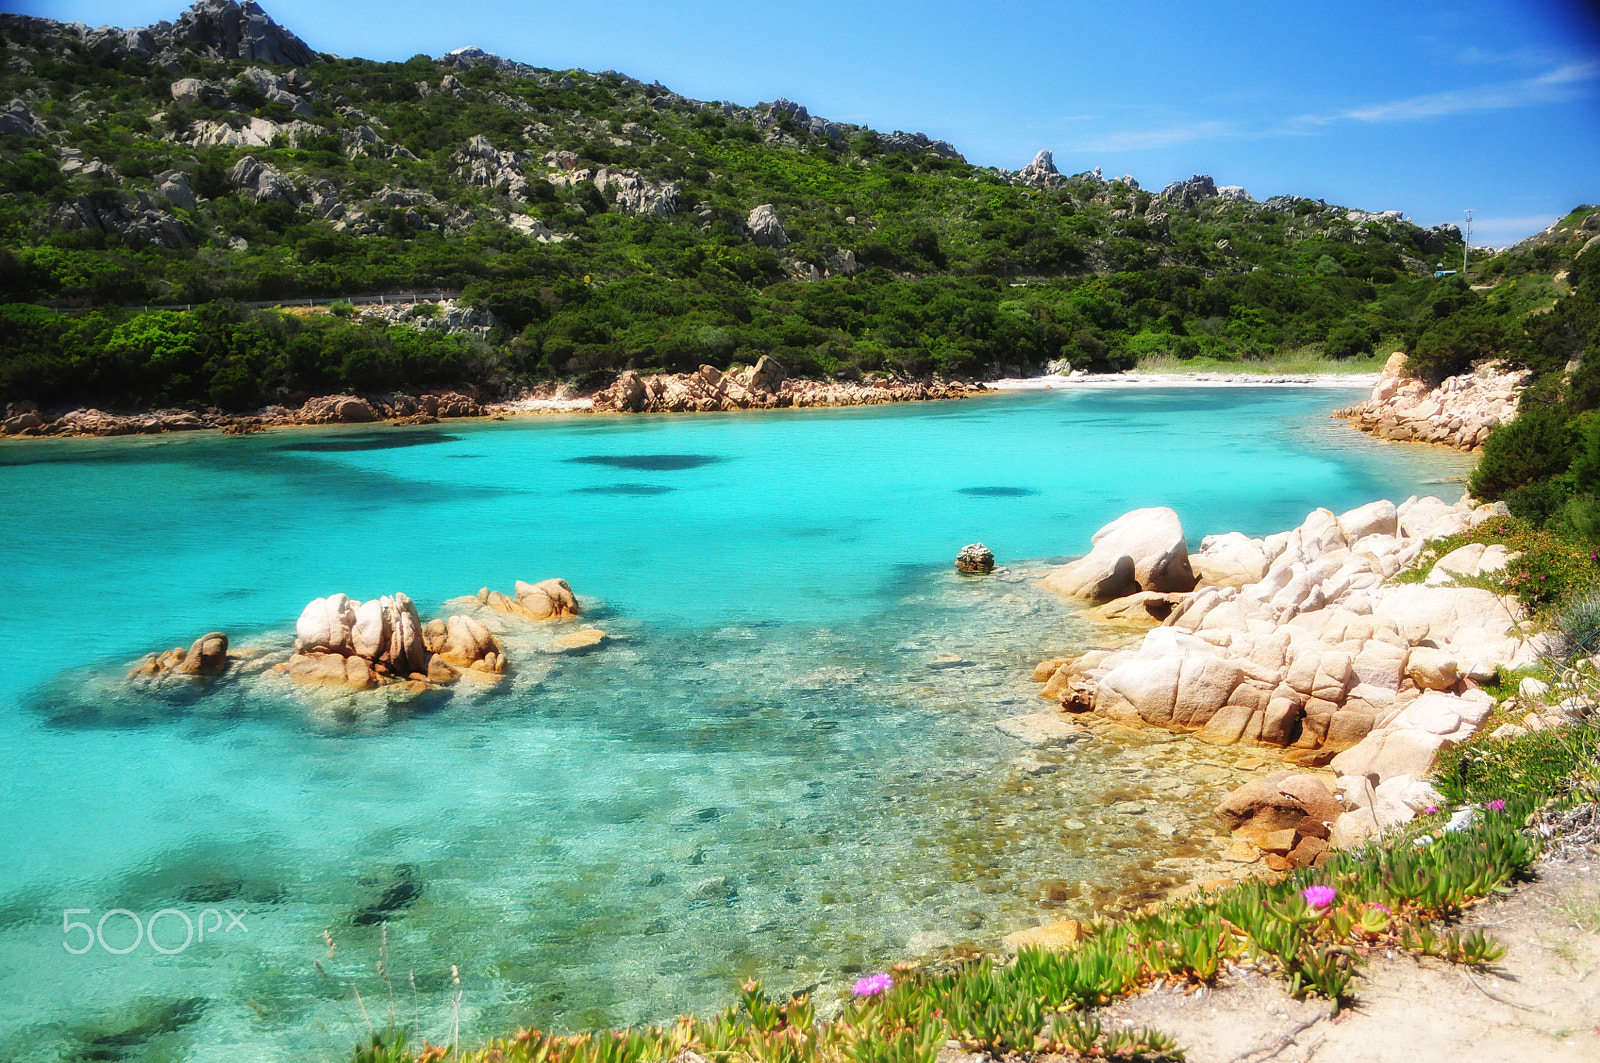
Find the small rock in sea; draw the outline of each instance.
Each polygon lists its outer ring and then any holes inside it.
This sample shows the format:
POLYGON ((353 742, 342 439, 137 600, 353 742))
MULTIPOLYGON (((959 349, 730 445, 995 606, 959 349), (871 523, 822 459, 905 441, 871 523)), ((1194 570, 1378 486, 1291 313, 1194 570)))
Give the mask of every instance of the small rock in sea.
POLYGON ((1072 830, 1081 830, 1086 829, 1086 824, 1082 821, 1074 819, 1067 819, 1062 825, 1065 829, 1072 830))
POLYGON ((1253 771, 1258 769, 1268 762, 1258 757, 1245 756, 1234 762, 1233 767, 1239 770, 1253 771))
POLYGON ((1125 801, 1117 803, 1112 806, 1112 811, 1124 815, 1139 815, 1146 813, 1146 806, 1140 802, 1134 801, 1125 801))
POLYGON ((971 662, 956 654, 941 654, 933 659, 929 664, 929 668, 942 669, 970 666, 971 662))
POLYGON ((984 573, 990 573, 994 568, 994 555, 983 543, 974 543, 966 546, 960 551, 956 559, 956 566, 961 572, 984 573))

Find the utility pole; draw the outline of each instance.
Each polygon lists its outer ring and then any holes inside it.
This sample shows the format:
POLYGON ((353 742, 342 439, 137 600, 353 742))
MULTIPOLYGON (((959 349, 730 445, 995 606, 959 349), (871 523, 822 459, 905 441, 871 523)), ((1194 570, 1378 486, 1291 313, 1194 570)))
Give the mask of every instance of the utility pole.
POLYGON ((1467 279, 1468 273, 1468 256, 1470 248, 1470 242, 1472 215, 1476 208, 1465 210, 1467 221, 1463 252, 1463 266, 1462 273, 1463 279, 1467 279))

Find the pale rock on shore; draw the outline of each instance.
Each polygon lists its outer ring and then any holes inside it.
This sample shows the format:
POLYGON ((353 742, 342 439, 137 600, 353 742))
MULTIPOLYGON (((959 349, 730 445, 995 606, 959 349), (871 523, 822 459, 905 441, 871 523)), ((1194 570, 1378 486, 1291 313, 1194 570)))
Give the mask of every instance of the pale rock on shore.
POLYGON ((484 416, 488 411, 475 394, 444 391, 413 395, 401 393, 368 396, 332 395, 312 397, 297 408, 270 405, 250 414, 228 414, 217 411, 159 410, 128 414, 111 413, 94 408, 78 408, 50 416, 31 403, 16 403, 0 423, 0 435, 25 436, 113 436, 218 429, 230 433, 247 433, 267 428, 306 425, 362 424, 386 421, 405 423, 429 423, 445 418, 484 416))
POLYGON ((1063 595, 1101 600, 1117 599, 1136 592, 1190 591, 1195 585, 1181 522, 1174 511, 1164 506, 1131 511, 1097 531, 1091 540, 1092 550, 1087 556, 1053 572, 1044 582, 1045 586, 1063 595))
MULTIPOLYGON (((1515 598, 1449 583, 1452 571, 1479 575, 1504 566, 1512 555, 1478 550, 1472 558, 1447 555, 1448 566, 1434 565, 1432 583, 1395 585, 1385 582, 1420 557, 1428 540, 1462 532, 1506 512, 1504 506, 1413 498, 1398 506, 1381 500, 1340 515, 1317 509, 1297 528, 1258 540, 1234 533, 1209 537, 1185 565, 1199 575, 1199 588, 1182 595, 1165 620, 1133 647, 1090 652, 1035 671, 1042 695, 1075 712, 1089 711, 1119 723, 1193 733, 1202 741, 1277 749, 1294 764, 1332 767, 1342 780, 1346 804, 1322 838, 1345 845, 1416 813, 1420 785, 1438 750, 1472 735, 1494 708, 1494 699, 1477 686, 1502 666, 1524 666, 1536 657, 1517 626, 1523 618, 1515 598)), ((1097 568, 1076 561, 1046 578, 1046 587, 1082 594, 1085 571, 1141 572, 1132 554, 1157 558, 1171 536, 1151 538, 1131 552, 1100 551, 1130 526, 1163 527, 1177 519, 1136 510, 1096 534, 1097 568)))
POLYGON ((27 401, 13 403, 0 412, 0 437, 42 437, 112 436, 217 429, 233 435, 290 426, 379 423, 428 424, 447 418, 565 413, 711 412, 729 410, 851 406, 962 398, 987 390, 982 385, 935 381, 870 380, 862 383, 789 379, 776 360, 763 356, 754 367, 730 374, 705 365, 697 373, 642 376, 630 370, 622 372, 611 385, 588 396, 551 383, 523 391, 518 397, 488 403, 476 392, 439 391, 421 394, 333 395, 311 397, 298 407, 268 406, 249 414, 169 409, 123 413, 81 408, 50 413, 27 401))
POLYGON ((869 405, 922 400, 960 398, 983 389, 979 386, 955 382, 876 381, 853 383, 790 379, 782 366, 764 354, 753 367, 729 374, 705 364, 693 374, 664 374, 643 376, 631 370, 623 371, 612 385, 594 394, 595 409, 623 412, 703 412, 729 410, 869 405))
POLYGON ((1526 370, 1497 370, 1492 364, 1445 380, 1436 388, 1430 388, 1424 381, 1404 379, 1405 354, 1397 353, 1390 358, 1370 397, 1363 403, 1332 415, 1345 418, 1350 426, 1382 439, 1440 444, 1466 451, 1479 450, 1492 429, 1513 419, 1520 396, 1532 374, 1526 370))

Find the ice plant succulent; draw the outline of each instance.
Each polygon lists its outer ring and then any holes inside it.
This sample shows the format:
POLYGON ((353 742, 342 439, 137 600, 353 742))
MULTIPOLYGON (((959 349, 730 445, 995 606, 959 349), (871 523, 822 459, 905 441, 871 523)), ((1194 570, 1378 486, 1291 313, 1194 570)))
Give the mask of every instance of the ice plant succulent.
POLYGON ((859 980, 853 986, 853 993, 856 997, 869 998, 888 991, 893 985, 893 976, 888 973, 878 973, 859 980))
POLYGON ((1323 909, 1331 905, 1337 896, 1337 891, 1332 887, 1324 885, 1314 885, 1300 891, 1307 905, 1314 909, 1323 909))

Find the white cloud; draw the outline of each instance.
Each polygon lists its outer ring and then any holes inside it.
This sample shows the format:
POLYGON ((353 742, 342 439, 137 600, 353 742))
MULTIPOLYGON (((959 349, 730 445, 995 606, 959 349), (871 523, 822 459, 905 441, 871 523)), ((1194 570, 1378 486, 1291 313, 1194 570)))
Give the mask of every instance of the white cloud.
POLYGON ((1566 64, 1537 77, 1418 96, 1402 100, 1361 106, 1323 115, 1307 115, 1293 120, 1289 126, 1319 126, 1345 121, 1373 123, 1411 121, 1479 111, 1514 109, 1543 103, 1560 102, 1588 94, 1594 82, 1600 78, 1600 61, 1566 64))
POLYGON ((1544 230, 1560 219, 1563 215, 1541 214, 1521 217, 1474 217, 1472 224, 1472 242, 1474 246, 1508 246, 1544 230))
POLYGON ((1232 139, 1247 135, 1240 132, 1230 123, 1215 121, 1205 121, 1154 129, 1116 131, 1080 144, 1075 150, 1113 152, 1163 149, 1208 140, 1232 139))
POLYGON ((1087 138, 1069 149, 1079 152, 1106 152, 1158 150, 1206 141, 1259 139, 1289 135, 1315 135, 1328 126, 1347 122, 1388 123, 1415 121, 1466 113, 1512 109, 1571 100, 1593 94, 1600 79, 1600 60, 1565 64, 1536 77, 1417 96, 1401 100, 1353 107, 1324 114, 1305 115, 1271 125, 1257 125, 1217 120, 1196 121, 1153 128, 1118 130, 1087 138))

